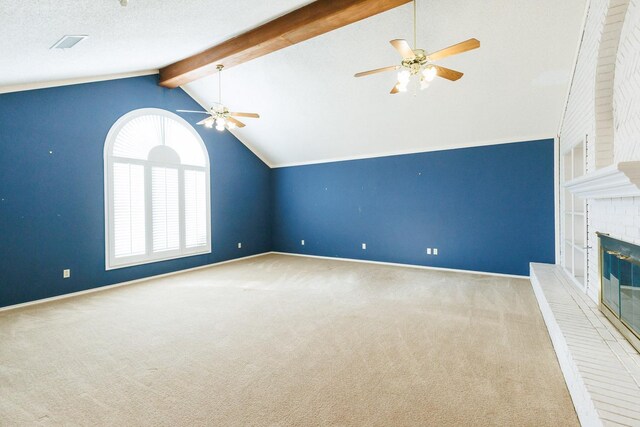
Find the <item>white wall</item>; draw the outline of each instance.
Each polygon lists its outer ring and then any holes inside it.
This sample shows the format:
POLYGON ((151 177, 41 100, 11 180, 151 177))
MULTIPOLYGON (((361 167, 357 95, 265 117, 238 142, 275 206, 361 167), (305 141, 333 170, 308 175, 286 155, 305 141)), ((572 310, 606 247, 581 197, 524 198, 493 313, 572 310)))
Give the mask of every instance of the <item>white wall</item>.
POLYGON ((640 58, 640 9, 637 0, 630 1, 621 34, 616 62, 613 98, 614 120, 614 157, 616 161, 640 160, 640 68, 639 64, 640 58))
MULTIPOLYGON (((587 134, 587 173, 614 162, 640 160, 640 35, 640 10, 636 0, 590 0, 584 31, 567 105, 560 131, 560 149, 562 153, 584 140, 587 134)), ((588 276, 586 293, 597 302, 599 297, 599 282, 597 240, 596 231, 607 233, 616 238, 640 244, 640 198, 587 200, 588 222, 588 276)), ((563 190, 561 192, 561 207, 565 203, 563 190)), ((564 230, 561 224, 561 239, 564 243, 564 230)))

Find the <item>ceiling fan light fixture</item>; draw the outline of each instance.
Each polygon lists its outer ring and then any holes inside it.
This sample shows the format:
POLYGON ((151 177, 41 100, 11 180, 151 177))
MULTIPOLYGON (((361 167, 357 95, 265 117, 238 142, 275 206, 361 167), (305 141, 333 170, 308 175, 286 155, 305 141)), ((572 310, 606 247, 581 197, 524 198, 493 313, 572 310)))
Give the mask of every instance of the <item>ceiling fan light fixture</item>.
POLYGON ((406 92, 412 76, 419 76, 421 90, 425 90, 436 76, 452 81, 457 81, 463 76, 461 72, 432 64, 436 61, 481 47, 479 40, 472 38, 428 54, 424 49, 417 48, 417 0, 413 0, 413 49, 405 39, 394 39, 389 42, 401 56, 402 60, 399 65, 394 65, 357 73, 353 76, 357 78, 394 70, 398 70, 398 82, 389 93, 394 94, 401 92, 406 92))
POLYGON ((242 128, 247 126, 233 116, 255 118, 260 118, 259 114, 255 113, 239 112, 230 112, 222 103, 221 88, 222 90, 221 79, 221 73, 224 66, 222 65, 217 65, 218 75, 218 102, 213 106, 204 111, 182 110, 177 110, 178 112, 204 114, 209 116, 207 118, 198 122, 197 124, 205 126, 207 128, 213 128, 215 124, 215 129, 221 132, 226 129, 231 130, 237 128, 242 128))
POLYGON ((429 82, 433 81, 437 74, 437 69, 433 65, 429 65, 423 69, 422 74, 423 79, 429 82))
POLYGON ((410 70, 404 69, 398 73, 398 80, 401 84, 402 85, 406 86, 410 80, 411 74, 410 70))

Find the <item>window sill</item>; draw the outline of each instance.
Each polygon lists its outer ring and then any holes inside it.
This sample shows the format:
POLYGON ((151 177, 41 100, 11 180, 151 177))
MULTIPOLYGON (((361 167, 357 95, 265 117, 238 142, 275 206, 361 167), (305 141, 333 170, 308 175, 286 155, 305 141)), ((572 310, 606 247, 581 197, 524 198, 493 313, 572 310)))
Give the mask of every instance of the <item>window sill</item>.
POLYGON ((106 263, 105 271, 115 270, 123 268, 131 267, 167 261, 189 257, 193 256, 209 254, 213 252, 210 246, 196 251, 186 253, 178 254, 166 254, 168 256, 149 259, 148 258, 142 259, 139 258, 130 260, 130 261, 119 262, 115 264, 106 263))

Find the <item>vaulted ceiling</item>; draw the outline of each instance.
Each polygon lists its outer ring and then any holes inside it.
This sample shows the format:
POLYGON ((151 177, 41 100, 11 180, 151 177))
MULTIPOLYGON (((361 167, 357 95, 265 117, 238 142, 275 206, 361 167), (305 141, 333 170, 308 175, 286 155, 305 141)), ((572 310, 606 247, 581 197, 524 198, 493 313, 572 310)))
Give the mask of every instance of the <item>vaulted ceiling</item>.
MULTIPOLYGON (((440 64, 466 73, 458 83, 437 79, 427 90, 394 95, 388 93, 395 82, 395 72, 355 79, 353 73, 399 63, 399 56, 387 42, 396 38, 412 39, 412 7, 411 3, 224 71, 223 76, 223 100, 232 110, 260 112, 261 120, 245 119, 248 126, 233 133, 272 166, 307 163, 551 137, 557 133, 579 39, 586 0, 458 0, 422 0, 418 2, 418 46, 430 52, 474 36, 481 41, 481 49, 443 60, 440 64)), ((172 2, 157 0, 129 0, 129 7, 121 7, 116 0, 1 2, 0 26, 8 37, 0 38, 0 88, 18 84, 153 70, 200 51, 310 2, 287 0, 268 2, 256 0, 199 0, 172 2), (64 34, 87 34, 91 37, 67 52, 47 49, 64 34)), ((210 76, 188 84, 183 88, 205 107, 218 99, 217 76, 210 76)))

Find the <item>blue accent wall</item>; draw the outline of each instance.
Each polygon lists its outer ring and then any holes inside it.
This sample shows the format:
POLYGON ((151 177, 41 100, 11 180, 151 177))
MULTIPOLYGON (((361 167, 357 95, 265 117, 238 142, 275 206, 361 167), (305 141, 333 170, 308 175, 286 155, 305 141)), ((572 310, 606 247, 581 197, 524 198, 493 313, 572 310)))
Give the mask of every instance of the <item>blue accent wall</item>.
MULTIPOLYGON (((158 87, 156 75, 0 95, 0 307, 6 306, 208 264, 272 250, 297 253, 523 275, 528 275, 528 262, 554 262, 554 140, 547 140, 271 169, 228 132, 222 133, 196 126, 208 149, 211 167, 212 253, 109 271, 105 271, 103 152, 106 135, 117 118, 137 108, 154 107, 168 110, 201 108, 185 92, 158 87), (426 247, 439 248, 439 256, 425 254, 426 247), (62 279, 62 269, 71 268, 72 278, 62 279)), ((183 115, 194 127, 200 116, 183 115)))
MULTIPOLYGON (((106 136, 113 123, 124 114, 137 108, 154 107, 169 110, 202 108, 181 90, 170 90, 158 87, 157 75, 5 94, 0 95, 0 307, 193 267, 271 250, 270 169, 230 133, 196 127, 208 149, 211 167, 212 253, 105 272, 103 149, 106 136), (61 273, 66 268, 72 269, 72 277, 64 280, 61 273), (237 249, 237 242, 242 242, 242 249, 237 249)), ((195 115, 182 115, 193 124, 202 118, 195 115)))
POLYGON ((520 275, 528 275, 530 262, 555 263, 554 218, 554 140, 536 141, 301 166, 280 168, 272 170, 273 246, 276 251, 450 268, 520 275), (427 255, 425 250, 438 247, 439 255, 427 255), (366 243, 367 249, 361 250, 361 243, 366 243))

